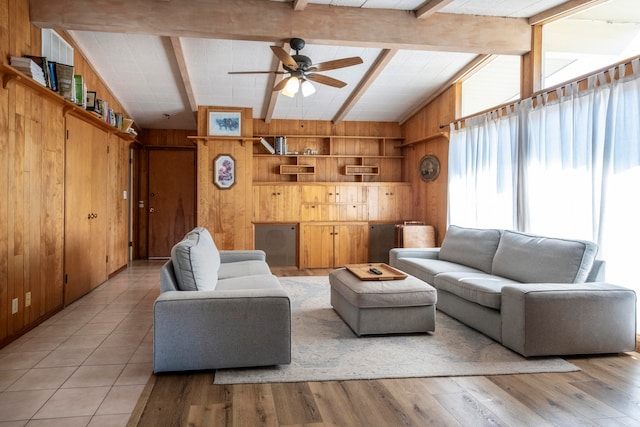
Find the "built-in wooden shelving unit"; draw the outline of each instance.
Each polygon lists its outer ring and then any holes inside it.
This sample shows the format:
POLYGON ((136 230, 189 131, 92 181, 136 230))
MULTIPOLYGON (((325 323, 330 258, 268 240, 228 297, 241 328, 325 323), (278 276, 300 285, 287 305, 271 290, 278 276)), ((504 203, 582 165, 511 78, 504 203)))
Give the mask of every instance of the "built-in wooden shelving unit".
POLYGON ((2 75, 2 88, 6 90, 9 84, 20 84, 33 90, 39 94, 50 100, 63 105, 63 111, 64 115, 71 114, 100 128, 109 132, 115 133, 121 138, 127 140, 136 140, 136 135, 126 132, 124 132, 108 123, 103 120, 94 113, 86 110, 39 83, 10 65, 4 64, 0 64, 0 72, 2 75))
POLYGON ((438 133, 416 140, 403 143, 396 146, 398 148, 402 148, 418 144, 430 142, 430 141, 435 140, 439 138, 443 138, 448 139, 449 137, 449 133, 445 132, 438 132, 438 133))

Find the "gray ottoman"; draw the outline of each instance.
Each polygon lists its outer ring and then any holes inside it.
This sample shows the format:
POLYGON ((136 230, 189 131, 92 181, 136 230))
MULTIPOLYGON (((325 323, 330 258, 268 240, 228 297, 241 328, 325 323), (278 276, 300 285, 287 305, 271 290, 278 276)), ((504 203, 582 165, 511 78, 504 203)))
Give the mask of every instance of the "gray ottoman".
POLYGON ((334 309, 357 335, 428 332, 433 332, 435 328, 435 306, 437 299, 436 289, 424 282, 410 275, 402 280, 376 281, 362 281, 344 267, 333 271, 328 275, 331 287, 331 303, 334 309))

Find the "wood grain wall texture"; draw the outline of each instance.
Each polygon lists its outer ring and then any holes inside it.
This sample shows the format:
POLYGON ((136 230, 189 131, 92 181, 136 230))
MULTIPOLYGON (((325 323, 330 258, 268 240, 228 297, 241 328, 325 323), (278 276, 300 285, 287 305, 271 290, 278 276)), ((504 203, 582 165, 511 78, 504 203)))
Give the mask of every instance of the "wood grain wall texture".
MULTIPOLYGON (((426 142, 412 145, 404 149, 410 181, 413 189, 413 213, 416 218, 434 226, 436 230, 437 247, 441 244, 445 234, 447 225, 448 155, 449 140, 445 137, 432 139, 426 142), (428 154, 437 156, 441 164, 441 172, 435 181, 429 183, 423 182, 418 173, 418 165, 421 158, 428 154)), ((404 124, 405 142, 417 141, 442 132, 448 132, 448 124, 455 119, 460 93, 460 85, 454 85, 427 106, 421 110, 404 124), (447 127, 441 129, 440 125, 447 125, 447 127)))
MULTIPOLYGON (((2 184, 0 188, 0 344, 60 307, 62 303, 63 242, 64 122, 61 106, 20 85, 10 83, 6 89, 0 88, 0 175, 2 184), (31 306, 25 307, 25 294, 31 291, 31 306), (12 301, 18 298, 18 313, 12 314, 12 301)), ((0 5, 0 52, 4 62, 9 55, 36 54, 40 51, 40 31, 29 23, 29 0, 11 0, 0 5)))
MULTIPOLYGON (((5 88, 0 87, 0 348, 63 307, 65 146, 65 115, 64 104, 18 83, 12 82, 5 88), (18 299, 18 312, 12 315, 12 302, 18 299), (31 305, 27 307, 25 301, 27 292, 31 294, 31 305)), ((29 21, 29 0, 9 0, 0 2, 0 61, 6 63, 11 55, 41 54, 41 31, 29 21)), ((88 85, 119 109, 119 105, 76 48, 75 63, 77 72, 85 75, 88 85)), ((119 202, 113 209, 114 223, 110 225, 116 229, 129 220, 126 211, 119 202)), ((120 187, 124 182, 124 174, 128 174, 128 161, 123 165, 112 164, 110 172, 120 187)), ((122 160, 127 142, 116 137, 118 159, 122 160)), ((123 233, 115 233, 110 244, 113 248, 122 248, 123 233)), ((125 251, 124 259, 121 254, 114 259, 113 268, 127 262, 125 251)))

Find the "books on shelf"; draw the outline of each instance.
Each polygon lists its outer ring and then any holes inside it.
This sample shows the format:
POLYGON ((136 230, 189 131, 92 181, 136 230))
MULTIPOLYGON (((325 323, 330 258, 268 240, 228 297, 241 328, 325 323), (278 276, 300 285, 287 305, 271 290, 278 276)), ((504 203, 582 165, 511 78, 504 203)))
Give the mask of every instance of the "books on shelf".
POLYGON ((86 95, 87 91, 86 86, 82 75, 77 75, 77 73, 74 77, 74 93, 75 101, 76 105, 83 107, 81 108, 86 108, 86 95))
POLYGON ((75 93, 74 72, 74 68, 75 67, 59 63, 56 63, 56 69, 57 85, 59 94, 70 101, 75 103, 75 93))
POLYGON ((261 137, 260 136, 260 141, 262 145, 270 154, 274 154, 275 153, 275 149, 274 148, 265 138, 261 137))
POLYGON ((10 62, 12 66, 24 74, 30 77, 34 80, 46 87, 47 85, 46 79, 44 73, 43 68, 35 62, 32 58, 28 57, 21 57, 11 56, 10 62))

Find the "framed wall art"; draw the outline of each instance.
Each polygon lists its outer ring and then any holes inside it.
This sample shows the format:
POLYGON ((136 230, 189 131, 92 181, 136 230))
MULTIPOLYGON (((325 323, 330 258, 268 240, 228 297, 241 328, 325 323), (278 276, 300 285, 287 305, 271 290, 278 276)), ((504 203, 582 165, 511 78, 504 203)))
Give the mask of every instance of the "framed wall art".
POLYGON ((440 172, 440 163, 438 158, 434 155, 426 155, 422 157, 419 163, 418 170, 419 174, 423 181, 428 182, 433 182, 438 176, 440 172))
POLYGON ((208 111, 208 136, 241 136, 242 124, 242 111, 230 111, 226 112, 222 111, 208 111))
POLYGON ((230 189, 235 183, 236 176, 235 175, 235 161, 233 157, 225 154, 220 154, 214 160, 214 184, 220 189, 230 189))

